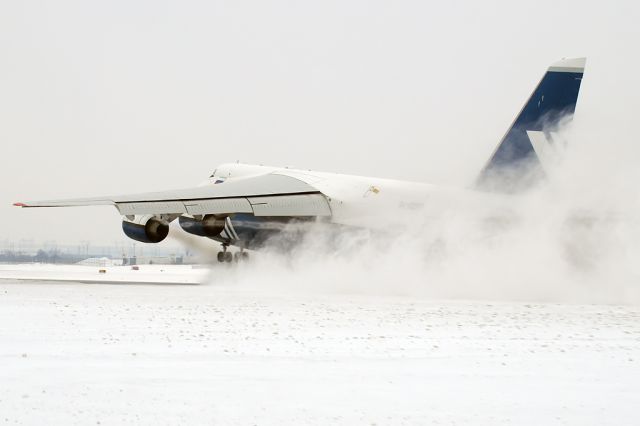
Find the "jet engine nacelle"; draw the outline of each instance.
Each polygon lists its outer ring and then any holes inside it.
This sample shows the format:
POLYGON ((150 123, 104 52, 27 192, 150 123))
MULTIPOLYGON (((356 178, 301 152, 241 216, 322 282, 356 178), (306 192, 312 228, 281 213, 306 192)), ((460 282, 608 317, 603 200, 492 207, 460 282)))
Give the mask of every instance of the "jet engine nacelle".
POLYGON ((191 234, 199 236, 213 238, 219 236, 223 229, 224 231, 226 216, 206 215, 200 219, 189 216, 179 216, 179 223, 183 230, 191 234))
POLYGON ((123 220, 122 227, 125 234, 130 238, 137 241, 145 243, 158 243, 164 240, 167 236, 169 232, 169 223, 165 220, 156 216, 150 215, 137 215, 133 217, 128 216, 123 220))

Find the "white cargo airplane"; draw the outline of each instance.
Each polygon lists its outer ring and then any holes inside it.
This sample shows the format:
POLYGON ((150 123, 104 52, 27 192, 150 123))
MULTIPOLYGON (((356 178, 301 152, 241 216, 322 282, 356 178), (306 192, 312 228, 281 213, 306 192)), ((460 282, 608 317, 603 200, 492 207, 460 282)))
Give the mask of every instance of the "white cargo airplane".
POLYGON ((224 164, 218 167, 203 185, 184 189, 128 195, 46 201, 19 202, 13 205, 27 208, 99 205, 114 205, 123 217, 123 231, 129 238, 146 243, 159 243, 168 236, 170 222, 178 219, 183 231, 220 242, 223 250, 218 253, 219 262, 230 262, 233 258, 228 246, 239 246, 238 259, 247 255, 244 249, 257 249, 298 227, 291 224, 329 223, 341 227, 360 227, 398 230, 409 217, 426 217, 433 213, 431 207, 446 205, 448 209, 466 209, 493 203, 497 196, 487 189, 499 189, 503 192, 512 192, 528 184, 528 180, 543 173, 542 162, 550 147, 549 131, 557 127, 561 120, 572 116, 575 109, 586 59, 563 59, 551 65, 481 172, 473 189, 457 189, 422 183, 244 164, 224 164))

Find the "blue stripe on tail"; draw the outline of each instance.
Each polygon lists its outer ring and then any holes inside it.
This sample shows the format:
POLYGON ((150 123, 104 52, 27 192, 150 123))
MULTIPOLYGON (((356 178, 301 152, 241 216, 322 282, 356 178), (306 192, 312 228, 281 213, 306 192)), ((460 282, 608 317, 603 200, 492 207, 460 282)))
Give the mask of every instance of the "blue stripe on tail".
POLYGON ((541 131, 546 132, 556 129, 563 119, 570 119, 575 110, 584 69, 585 59, 581 58, 561 61, 552 65, 542 79, 480 174, 476 183, 480 189, 493 189, 511 192, 528 187, 533 181, 538 179, 543 173, 539 160, 528 136, 526 131, 541 131))

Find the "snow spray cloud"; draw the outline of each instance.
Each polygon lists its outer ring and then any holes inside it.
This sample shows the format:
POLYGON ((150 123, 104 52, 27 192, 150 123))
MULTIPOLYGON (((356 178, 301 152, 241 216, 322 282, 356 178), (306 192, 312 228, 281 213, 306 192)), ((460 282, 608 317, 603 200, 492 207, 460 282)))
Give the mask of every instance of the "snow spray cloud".
POLYGON ((431 206, 434 211, 420 223, 414 221, 402 234, 392 236, 361 229, 337 231, 322 224, 313 225, 306 234, 303 243, 287 254, 268 249, 253 253, 251 261, 237 265, 216 265, 210 280, 216 284, 231 284, 240 289, 272 291, 417 296, 430 298, 597 303, 640 303, 640 222, 640 204, 635 182, 639 182, 634 162, 600 155, 603 148, 598 140, 577 134, 568 127, 555 136, 580 141, 569 145, 562 161, 546 167, 548 178, 535 188, 523 194, 500 197, 498 204, 476 209, 460 209, 431 206))

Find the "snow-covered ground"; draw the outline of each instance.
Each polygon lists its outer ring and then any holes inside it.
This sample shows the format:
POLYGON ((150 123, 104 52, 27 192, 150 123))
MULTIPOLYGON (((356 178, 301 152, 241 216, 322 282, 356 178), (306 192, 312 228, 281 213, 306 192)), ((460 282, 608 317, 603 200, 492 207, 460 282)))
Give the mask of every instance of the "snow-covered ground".
POLYGON ((9 264, 0 266, 0 279, 9 279, 33 281, 99 283, 128 284, 126 283, 147 284, 197 284, 203 281, 208 275, 208 269, 193 265, 151 265, 117 266, 69 265, 35 264, 9 264))
MULTIPOLYGON (((432 300, 426 297, 300 292, 227 283, 194 285, 122 285, 6 280, 0 281, 0 424, 268 424, 423 425, 428 424, 635 425, 640 424, 640 308, 631 306, 509 303, 432 300)), ((143 270, 121 273, 136 281, 134 273, 162 274, 143 270)), ((78 276, 94 272, 77 270, 78 276)), ((11 276, 5 267, 0 276, 11 276)))

